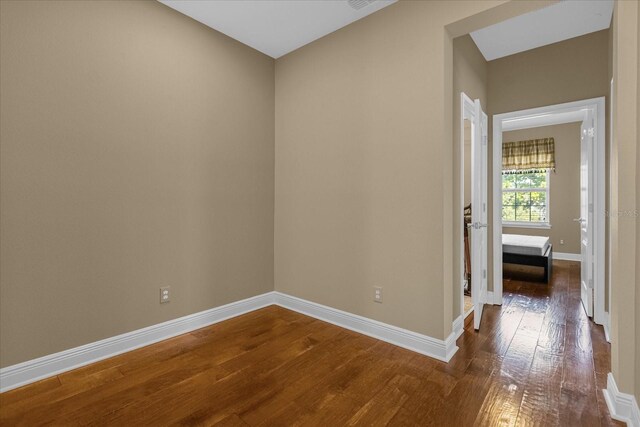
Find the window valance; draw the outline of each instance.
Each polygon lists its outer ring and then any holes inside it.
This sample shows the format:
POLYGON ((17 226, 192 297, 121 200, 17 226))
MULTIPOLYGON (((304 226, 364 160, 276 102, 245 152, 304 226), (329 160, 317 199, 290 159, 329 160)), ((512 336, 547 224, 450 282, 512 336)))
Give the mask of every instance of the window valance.
POLYGON ((555 146, 554 137, 540 139, 503 143, 502 148, 502 167, 503 173, 519 173, 555 171, 555 146))

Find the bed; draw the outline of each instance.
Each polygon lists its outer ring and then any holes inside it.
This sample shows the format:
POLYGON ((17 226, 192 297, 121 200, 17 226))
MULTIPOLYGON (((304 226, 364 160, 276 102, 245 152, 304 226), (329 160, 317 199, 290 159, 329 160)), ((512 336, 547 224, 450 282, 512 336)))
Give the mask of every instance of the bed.
POLYGON ((503 263, 507 263, 524 265, 542 267, 544 268, 544 281, 548 284, 552 271, 552 263, 553 259, 552 252, 552 246, 547 236, 532 236, 526 235, 502 234, 503 258, 503 263))

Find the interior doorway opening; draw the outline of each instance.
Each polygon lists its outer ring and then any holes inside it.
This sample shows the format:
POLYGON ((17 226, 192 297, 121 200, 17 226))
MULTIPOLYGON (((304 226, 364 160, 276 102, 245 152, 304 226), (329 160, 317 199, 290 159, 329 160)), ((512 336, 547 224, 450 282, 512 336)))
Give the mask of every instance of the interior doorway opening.
POLYGON ((500 114, 495 115, 493 119, 493 227, 493 304, 502 304, 503 293, 503 215, 499 214, 503 211, 503 132, 569 123, 581 123, 580 200, 580 217, 574 219, 580 226, 581 293, 581 298, 586 314, 598 324, 606 324, 605 301, 605 98, 601 97, 586 100, 500 114))

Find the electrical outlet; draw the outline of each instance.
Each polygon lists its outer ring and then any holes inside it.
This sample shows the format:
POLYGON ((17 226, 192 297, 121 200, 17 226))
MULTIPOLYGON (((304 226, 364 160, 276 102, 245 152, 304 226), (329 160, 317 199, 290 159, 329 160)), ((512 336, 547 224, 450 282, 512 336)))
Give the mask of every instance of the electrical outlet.
POLYGON ((382 287, 374 287, 374 302, 381 303, 383 302, 383 298, 382 287))
POLYGON ((564 245, 564 240, 561 239, 560 242, 561 245, 564 245))
POLYGON ((164 287, 161 287, 160 290, 160 302, 161 304, 170 302, 170 287, 168 286, 164 287))

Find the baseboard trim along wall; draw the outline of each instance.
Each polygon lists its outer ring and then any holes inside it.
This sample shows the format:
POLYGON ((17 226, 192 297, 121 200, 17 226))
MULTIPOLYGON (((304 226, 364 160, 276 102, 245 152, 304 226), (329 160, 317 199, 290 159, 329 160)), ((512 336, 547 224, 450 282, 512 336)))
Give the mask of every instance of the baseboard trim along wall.
POLYGON ((638 403, 633 395, 620 392, 618 388, 612 373, 609 373, 607 379, 607 388, 603 390, 603 393, 612 418, 621 421, 626 422, 628 426, 635 427, 640 427, 640 411, 638 403))
POLYGON ((465 317, 463 314, 454 320, 452 327, 453 334, 456 340, 463 334, 464 330, 464 319, 465 317))
POLYGON ((277 292, 270 292, 253 297, 130 332, 0 369, 0 393, 111 357, 195 330, 274 304, 315 318, 407 349, 448 363, 458 349, 455 342, 462 332, 463 321, 461 317, 454 322, 454 330, 444 341, 374 320, 277 292))
POLYGON ((610 331, 611 317, 609 313, 605 311, 605 321, 603 325, 605 336, 607 342, 611 343, 610 335, 610 331))
POLYGON ((35 359, 0 369, 0 393, 89 364, 189 332, 274 304, 274 297, 273 292, 263 294, 242 300, 147 327, 35 359))
POLYGON ((553 259, 557 260, 576 261, 581 261, 581 254, 565 253, 558 252, 554 252, 553 255, 553 259))
POLYGON ((423 354, 442 361, 448 362, 458 349, 455 342, 457 338, 453 331, 444 341, 401 328, 326 306, 277 292, 275 299, 277 305, 356 332, 423 354))

